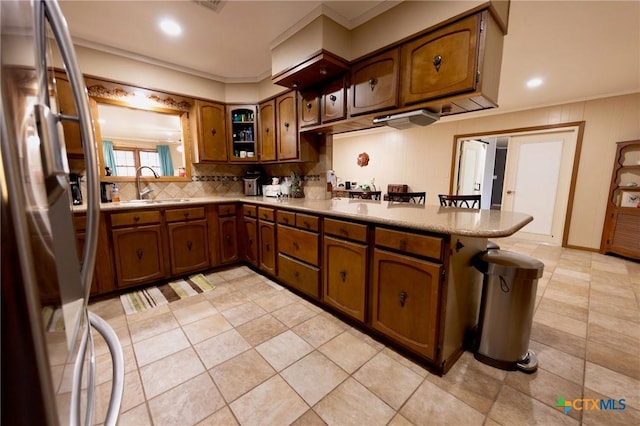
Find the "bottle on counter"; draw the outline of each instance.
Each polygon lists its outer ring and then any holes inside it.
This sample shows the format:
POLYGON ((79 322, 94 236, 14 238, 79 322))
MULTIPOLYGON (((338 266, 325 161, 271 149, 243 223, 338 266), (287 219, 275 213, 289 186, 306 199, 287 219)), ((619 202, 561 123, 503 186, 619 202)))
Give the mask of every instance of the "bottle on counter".
POLYGON ((117 184, 113 184, 111 196, 111 201, 114 202, 120 202, 120 197, 119 190, 117 184))

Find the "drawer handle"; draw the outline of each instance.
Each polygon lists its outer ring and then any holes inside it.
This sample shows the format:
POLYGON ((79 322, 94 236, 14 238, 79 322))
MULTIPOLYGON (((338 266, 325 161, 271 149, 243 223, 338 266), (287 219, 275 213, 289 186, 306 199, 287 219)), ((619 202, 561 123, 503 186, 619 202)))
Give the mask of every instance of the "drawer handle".
POLYGON ((339 233, 343 235, 348 236, 348 234, 349 234, 347 230, 341 227, 339 230, 339 233))
POLYGON ((299 246, 297 242, 294 241, 293 243, 293 247, 297 250, 299 250, 299 246))
POLYGON ((217 132, 214 127, 213 129, 212 127, 211 132, 212 136, 215 136, 217 132))
POLYGON ((442 63, 442 56, 440 55, 436 55, 433 59, 433 64, 436 70, 438 73, 442 63))
POLYGON ((249 244, 252 245, 253 245, 253 238, 249 238, 249 244))
POLYGON ((187 247, 190 252, 192 249, 193 244, 191 240, 188 240, 187 243, 187 247))
POLYGON ((184 217, 187 218, 189 217, 189 212, 184 212, 184 217))
POLYGON ((300 275, 298 271, 295 271, 294 273, 294 277, 297 278, 299 278, 300 275))
POLYGON ((378 82, 377 79, 373 78, 372 78, 370 79, 369 79, 368 83, 371 89, 371 91, 373 91, 378 82))
POLYGON ((133 218, 135 222, 138 222, 140 219, 141 218, 137 215, 136 214, 133 218))
POLYGON ((329 96, 331 103, 332 101, 332 105, 335 105, 335 103, 337 99, 338 98, 334 95, 330 95, 330 98, 329 96))
POLYGON ((265 211, 262 216, 265 218, 269 217, 268 216, 268 215, 265 211))
POLYGON ((268 134, 270 130, 269 131, 269 127, 266 127, 265 129, 265 133, 268 134))
POLYGON ((270 250, 270 245, 268 242, 265 246, 266 251, 269 252, 270 250))
POLYGON ((461 249, 465 247, 463 243, 459 240, 456 241, 455 248, 457 254, 461 249))
POLYGON ((286 122, 285 121, 284 126, 286 131, 288 132, 290 125, 290 123, 286 122))
POLYGON ((341 270, 340 272, 340 276, 343 283, 347 280, 346 279, 347 271, 345 270, 341 270))
POLYGON ((226 235, 225 238, 227 242, 227 243, 231 244, 231 237, 230 235, 226 235))
POLYGON ((310 224, 308 221, 303 221, 303 223, 306 228, 310 228, 311 225, 310 224))
POLYGON ((399 243, 400 247, 401 250, 405 250, 407 246, 407 240, 405 239, 401 239, 399 243))
POLYGON ((403 307, 404 307, 406 301, 407 295, 407 293, 403 291, 399 293, 399 298, 400 306, 403 307))
POLYGON ((310 111, 311 111, 313 104, 312 106, 312 102, 311 104, 310 102, 306 104, 306 108, 310 111))
POLYGON ((143 255, 143 250, 139 248, 136 251, 136 253, 138 260, 141 260, 143 255))
POLYGON ((287 223, 288 225, 289 221, 288 217, 283 217, 282 220, 283 223, 287 223))

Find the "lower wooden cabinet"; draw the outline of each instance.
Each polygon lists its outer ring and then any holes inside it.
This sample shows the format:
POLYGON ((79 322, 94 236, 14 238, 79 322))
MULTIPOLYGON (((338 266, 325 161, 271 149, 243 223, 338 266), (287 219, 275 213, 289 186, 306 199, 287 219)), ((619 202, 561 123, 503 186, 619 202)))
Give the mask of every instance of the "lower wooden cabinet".
POLYGON ((258 255, 259 244, 258 241, 258 225, 256 219, 248 217, 243 217, 242 227, 241 231, 242 235, 241 240, 242 256, 244 260, 255 266, 259 266, 258 255))
POLYGON ((366 291, 367 285, 368 247, 363 244, 351 242, 325 236, 323 241, 324 275, 323 301, 350 316, 361 321, 365 321, 366 291))
POLYGON ((164 262, 162 231, 162 225, 153 225, 121 228, 112 230, 117 282, 118 287, 125 287, 159 280, 166 277, 164 262))
POLYGON ((319 287, 320 283, 320 271, 318 267, 312 266, 281 253, 278 256, 278 276, 283 282, 296 289, 316 299, 320 298, 320 291, 319 287))
POLYGON ((437 343, 442 265, 411 257, 375 248, 373 259, 372 300, 371 324, 373 328, 383 333, 405 347, 432 360, 437 358, 436 348, 437 343))
POLYGON ((199 270, 206 269, 209 265, 209 256, 207 232, 207 222, 203 219, 193 221, 173 223, 168 225, 168 232, 170 253, 171 275, 179 275, 199 270))
POLYGON ((238 260, 237 231, 236 227, 237 225, 237 220, 235 216, 230 217, 225 217, 219 218, 219 233, 221 238, 220 245, 220 262, 224 264, 234 262, 238 260))
MULTIPOLYGON (((113 271, 113 263, 109 241, 107 227, 104 214, 100 215, 98 234, 98 241, 93 278, 90 295, 95 295, 112 291, 116 289, 115 279, 115 275, 113 271)), ((81 259, 86 237, 86 215, 74 215, 74 221, 76 232, 76 241, 78 253, 78 258, 81 259)))
POLYGON ((276 258, 277 254, 276 247, 276 243, 275 224, 261 220, 260 219, 258 227, 260 252, 260 269, 272 276, 275 276, 277 272, 276 265, 276 258))

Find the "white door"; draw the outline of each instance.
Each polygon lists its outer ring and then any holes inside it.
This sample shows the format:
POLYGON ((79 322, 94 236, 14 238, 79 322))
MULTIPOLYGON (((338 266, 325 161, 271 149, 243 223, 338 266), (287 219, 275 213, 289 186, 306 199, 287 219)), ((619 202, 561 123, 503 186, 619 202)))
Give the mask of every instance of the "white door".
POLYGON ((535 219, 515 235, 522 238, 561 245, 564 229, 577 136, 575 131, 510 137, 509 141, 502 201, 502 210, 528 213, 535 219))
POLYGON ((486 150, 487 144, 483 142, 475 140, 462 140, 460 148, 460 160, 458 178, 458 182, 456 194, 465 195, 481 194, 481 183, 484 178, 486 150))

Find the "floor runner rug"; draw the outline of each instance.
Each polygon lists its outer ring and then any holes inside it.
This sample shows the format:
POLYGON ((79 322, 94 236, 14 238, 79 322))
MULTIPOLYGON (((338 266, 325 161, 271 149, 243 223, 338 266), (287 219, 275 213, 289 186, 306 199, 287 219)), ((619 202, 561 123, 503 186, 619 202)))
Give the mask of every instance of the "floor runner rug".
POLYGON ((191 275, 188 279, 174 281, 160 286, 149 287, 142 290, 132 292, 120 296, 120 300, 127 315, 142 311, 201 293, 213 290, 215 286, 209 282, 203 274, 191 275))

